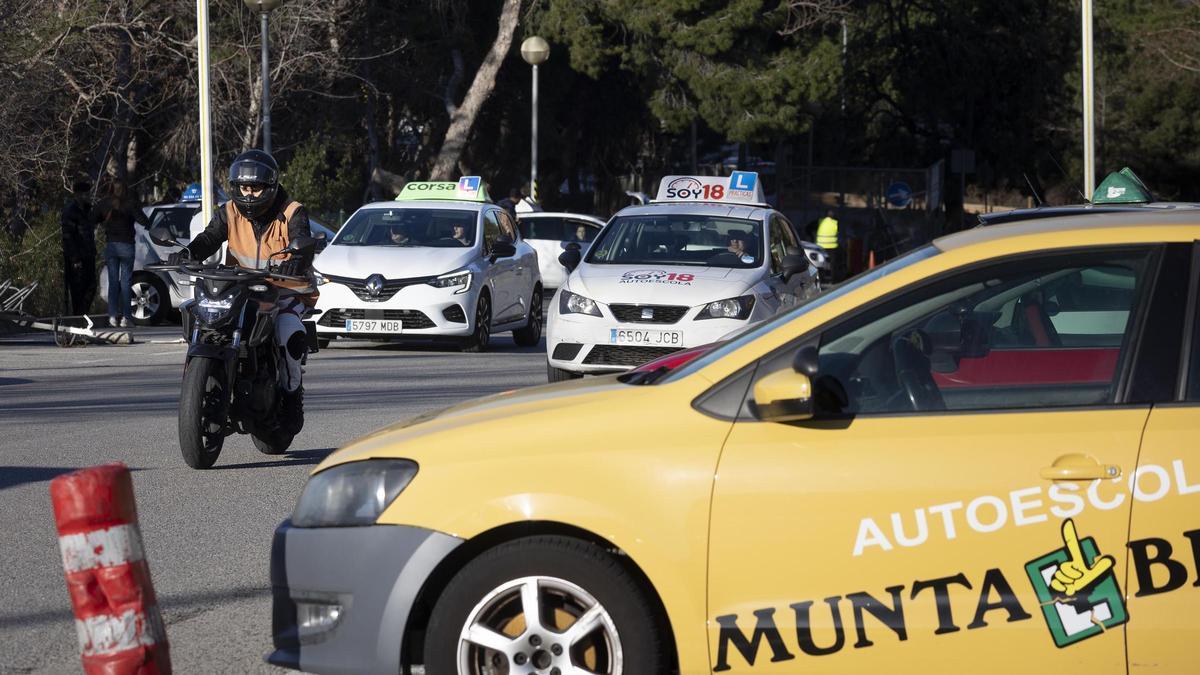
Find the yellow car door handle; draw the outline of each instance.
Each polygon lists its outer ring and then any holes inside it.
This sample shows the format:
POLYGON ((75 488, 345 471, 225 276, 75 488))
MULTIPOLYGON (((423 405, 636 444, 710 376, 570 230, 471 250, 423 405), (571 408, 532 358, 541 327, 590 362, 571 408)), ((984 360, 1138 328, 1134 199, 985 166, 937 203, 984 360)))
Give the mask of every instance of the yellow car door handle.
POLYGON ((1055 460, 1052 466, 1041 468, 1040 473, 1041 478, 1048 480, 1081 480, 1112 479, 1117 478, 1122 474, 1119 466, 1101 464, 1089 456, 1081 454, 1069 454, 1060 457, 1055 460))

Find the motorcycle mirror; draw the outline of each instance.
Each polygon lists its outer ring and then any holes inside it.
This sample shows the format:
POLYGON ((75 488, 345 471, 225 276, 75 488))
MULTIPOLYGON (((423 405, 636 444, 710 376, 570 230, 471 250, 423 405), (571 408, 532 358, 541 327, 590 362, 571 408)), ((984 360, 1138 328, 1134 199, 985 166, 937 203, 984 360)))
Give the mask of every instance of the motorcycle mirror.
POLYGON ((175 246, 182 247, 183 245, 174 238, 168 228, 164 227, 155 227, 148 232, 149 236, 154 243, 164 246, 175 246))
POLYGON ((272 255, 272 257, 293 253, 297 253, 316 245, 318 240, 312 237, 301 235, 291 239, 287 246, 272 255))

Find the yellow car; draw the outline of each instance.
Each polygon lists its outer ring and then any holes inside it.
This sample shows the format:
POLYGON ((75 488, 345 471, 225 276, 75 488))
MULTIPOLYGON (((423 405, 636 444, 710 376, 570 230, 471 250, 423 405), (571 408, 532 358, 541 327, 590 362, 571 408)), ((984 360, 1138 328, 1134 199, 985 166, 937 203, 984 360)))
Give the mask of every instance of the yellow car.
POLYGON ((674 369, 597 378, 500 394, 398 424, 356 440, 316 467, 291 518, 277 529, 272 558, 275 650, 269 662, 316 673, 428 673, 863 673, 1200 673, 1200 344, 1200 209, 1148 205, 977 228, 943 238, 869 272, 674 369))

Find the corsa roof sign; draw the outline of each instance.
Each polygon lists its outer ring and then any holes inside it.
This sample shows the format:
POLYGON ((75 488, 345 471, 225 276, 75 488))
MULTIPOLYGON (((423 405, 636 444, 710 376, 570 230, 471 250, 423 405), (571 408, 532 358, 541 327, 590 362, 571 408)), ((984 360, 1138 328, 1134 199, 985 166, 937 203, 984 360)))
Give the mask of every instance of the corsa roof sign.
POLYGON ((395 201, 430 200, 445 200, 483 202, 490 201, 486 188, 479 176, 463 176, 458 182, 422 181, 417 181, 406 183, 395 201))
POLYGON ((666 176, 661 181, 655 203, 699 202, 708 202, 760 206, 766 206, 766 201, 757 172, 734 171, 729 177, 705 176, 666 176))

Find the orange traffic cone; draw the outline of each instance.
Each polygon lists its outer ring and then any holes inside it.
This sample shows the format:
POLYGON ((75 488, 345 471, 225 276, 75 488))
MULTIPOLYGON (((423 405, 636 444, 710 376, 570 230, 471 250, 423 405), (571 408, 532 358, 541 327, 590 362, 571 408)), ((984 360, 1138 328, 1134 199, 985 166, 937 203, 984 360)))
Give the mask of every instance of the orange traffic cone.
POLYGON ((873 250, 869 251, 868 265, 868 269, 873 269, 875 266, 875 254, 873 250))

